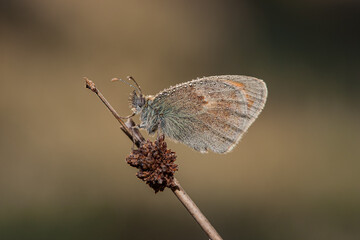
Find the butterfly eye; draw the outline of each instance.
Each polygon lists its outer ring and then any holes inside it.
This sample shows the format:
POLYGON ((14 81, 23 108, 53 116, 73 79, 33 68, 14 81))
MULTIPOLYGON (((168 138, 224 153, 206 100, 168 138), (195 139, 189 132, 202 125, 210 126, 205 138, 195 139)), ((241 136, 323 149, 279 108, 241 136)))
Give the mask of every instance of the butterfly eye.
POLYGON ((141 107, 143 104, 141 102, 141 97, 138 96, 136 92, 137 91, 133 91, 133 93, 131 95, 131 105, 135 108, 141 107))
POLYGON ((140 96, 134 91, 132 95, 131 101, 132 101, 131 103, 134 108, 138 110, 139 110, 144 106, 146 102, 145 98, 141 95, 140 96))
POLYGON ((140 105, 143 106, 145 105, 145 99, 142 95, 139 97, 140 101, 140 105))

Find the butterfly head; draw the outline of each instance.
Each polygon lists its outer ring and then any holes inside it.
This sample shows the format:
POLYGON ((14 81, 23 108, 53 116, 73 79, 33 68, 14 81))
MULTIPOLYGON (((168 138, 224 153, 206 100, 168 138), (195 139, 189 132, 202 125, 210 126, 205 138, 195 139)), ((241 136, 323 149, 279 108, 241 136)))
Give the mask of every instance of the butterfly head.
POLYGON ((153 99, 154 101, 154 96, 149 95, 147 96, 142 95, 141 93, 139 94, 135 91, 131 94, 130 101, 131 106, 134 114, 140 114, 140 118, 141 122, 139 126, 140 128, 144 128, 151 134, 155 132, 158 128, 158 117, 154 110, 151 106, 153 99))
POLYGON ((143 108, 146 104, 146 98, 140 93, 135 92, 137 91, 133 91, 130 98, 130 102, 132 109, 134 109, 136 113, 137 113, 141 112, 143 108))

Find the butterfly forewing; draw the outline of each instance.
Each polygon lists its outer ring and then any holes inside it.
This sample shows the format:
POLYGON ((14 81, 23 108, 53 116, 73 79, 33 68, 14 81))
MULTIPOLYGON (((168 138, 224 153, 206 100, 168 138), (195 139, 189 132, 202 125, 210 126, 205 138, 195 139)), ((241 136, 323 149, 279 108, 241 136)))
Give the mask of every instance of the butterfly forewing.
POLYGON ((151 105, 161 117, 160 125, 160 129, 164 134, 173 139, 183 143, 199 151, 204 152, 210 150, 214 152, 221 153, 229 152, 236 144, 251 124, 259 114, 263 108, 266 100, 267 92, 264 82, 258 79, 250 77, 233 75, 221 76, 205 77, 178 85, 165 90, 156 95, 151 105))

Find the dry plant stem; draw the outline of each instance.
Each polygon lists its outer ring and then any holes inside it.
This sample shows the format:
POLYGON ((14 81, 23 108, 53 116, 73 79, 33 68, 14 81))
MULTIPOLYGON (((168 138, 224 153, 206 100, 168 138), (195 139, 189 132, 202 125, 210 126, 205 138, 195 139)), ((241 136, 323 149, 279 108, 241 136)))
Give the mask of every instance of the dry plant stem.
MULTIPOLYGON (((172 188, 173 192, 185 207, 198 223, 202 228, 211 240, 222 240, 221 236, 217 232, 200 210, 181 186, 178 180, 174 176, 174 182, 176 186, 172 188)), ((86 88, 88 88, 97 95, 110 111, 118 121, 121 126, 121 130, 129 137, 131 141, 134 141, 132 133, 134 133, 135 139, 135 144, 139 147, 140 143, 145 140, 144 138, 138 130, 134 131, 130 130, 130 127, 134 126, 132 119, 125 124, 121 118, 110 104, 96 87, 94 83, 90 80, 88 78, 84 78, 86 82, 86 88)))
POLYGON ((130 140, 135 142, 135 143, 139 148, 140 144, 140 141, 143 139, 133 139, 133 134, 132 136, 131 131, 126 125, 116 111, 101 93, 96 87, 94 83, 90 80, 88 78, 84 77, 84 79, 86 82, 86 88, 88 88, 95 93, 106 106, 110 111, 116 119, 117 119, 121 126, 121 130, 130 138, 130 140))
POLYGON ((192 200, 187 194, 180 184, 176 178, 174 178, 174 182, 176 185, 176 187, 171 189, 177 197, 202 228, 210 238, 212 240, 222 240, 221 236, 219 235, 215 229, 210 223, 206 217, 204 216, 200 210, 192 200))

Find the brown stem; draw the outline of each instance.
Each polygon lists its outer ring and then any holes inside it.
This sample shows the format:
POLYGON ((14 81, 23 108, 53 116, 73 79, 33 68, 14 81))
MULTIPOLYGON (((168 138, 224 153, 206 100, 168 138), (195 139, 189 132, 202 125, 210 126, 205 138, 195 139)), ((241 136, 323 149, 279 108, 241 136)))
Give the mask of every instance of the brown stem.
POLYGON ((132 142, 133 140, 138 147, 139 147, 142 140, 143 139, 135 139, 135 142, 131 133, 131 131, 128 127, 123 121, 116 111, 106 99, 102 94, 96 87, 94 83, 90 80, 88 78, 84 77, 84 79, 86 82, 86 88, 90 89, 91 91, 95 93, 106 106, 110 111, 116 119, 117 119, 121 126, 121 130, 129 137, 132 142))
POLYGON ((174 182, 176 186, 176 187, 172 188, 173 192, 185 207, 206 233, 209 237, 212 240, 222 240, 221 236, 217 233, 216 229, 212 226, 206 217, 205 217, 197 206, 181 186, 179 182, 176 178, 174 178, 174 182))
MULTIPOLYGON (((185 207, 198 223, 208 236, 212 240, 221 240, 221 237, 207 219, 201 212, 200 210, 181 186, 178 180, 175 177, 174 180, 175 185, 172 189, 173 192, 185 207)), ((130 119, 125 124, 115 110, 96 87, 92 81, 85 77, 86 84, 86 88, 88 88, 96 94, 106 106, 118 121, 121 125, 121 129, 129 138, 132 141, 139 147, 141 142, 145 140, 137 128, 132 128, 134 126, 134 122, 130 119), (133 139, 133 135, 135 136, 133 139)))

